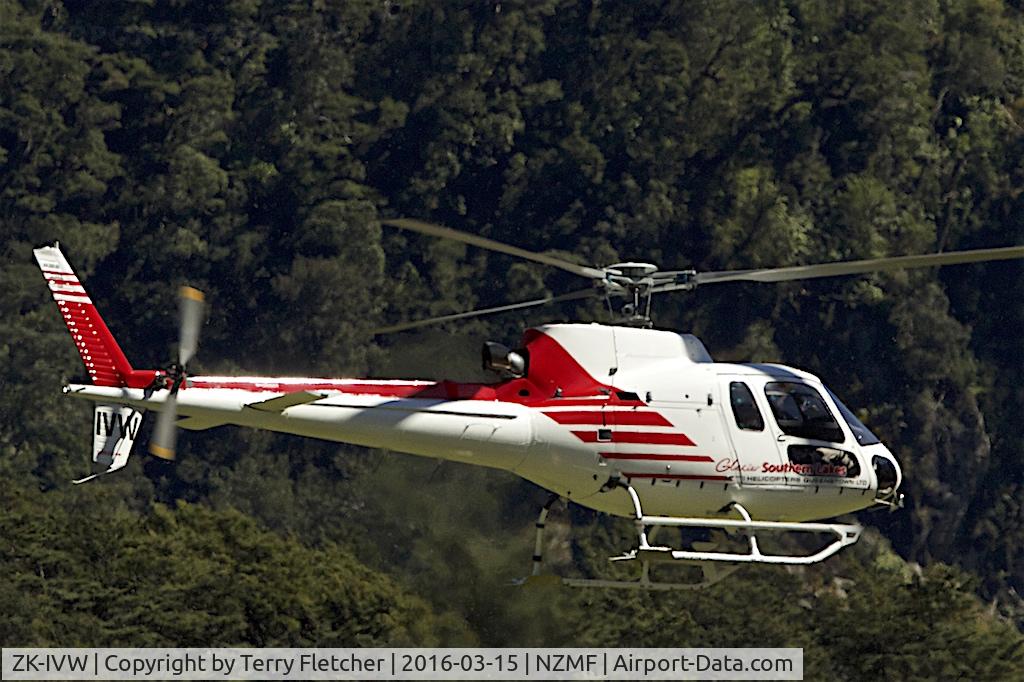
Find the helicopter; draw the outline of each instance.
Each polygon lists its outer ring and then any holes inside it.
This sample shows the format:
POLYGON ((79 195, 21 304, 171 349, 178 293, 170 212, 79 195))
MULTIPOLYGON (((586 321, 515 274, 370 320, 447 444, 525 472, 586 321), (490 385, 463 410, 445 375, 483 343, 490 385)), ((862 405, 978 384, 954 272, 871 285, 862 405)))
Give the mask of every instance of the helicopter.
POLYGON ((482 366, 499 375, 493 383, 333 378, 191 375, 187 368, 197 351, 205 304, 201 291, 181 287, 177 360, 163 369, 136 369, 130 364, 58 245, 34 249, 35 257, 85 365, 90 382, 65 385, 64 394, 94 402, 92 462, 106 468, 74 481, 84 483, 126 467, 146 410, 158 412, 148 451, 159 458, 174 459, 177 429, 205 430, 229 424, 494 468, 513 473, 552 492, 538 516, 529 583, 553 580, 572 586, 670 590, 708 587, 744 564, 808 565, 822 561, 860 539, 862 526, 832 520, 866 508, 901 508, 902 471, 893 454, 816 375, 780 364, 717 363, 694 335, 653 328, 652 300, 658 295, 732 281, 778 282, 1024 257, 1024 246, 1017 246, 772 268, 708 272, 663 270, 647 262, 624 262, 602 267, 586 266, 417 219, 381 219, 381 224, 460 242, 558 268, 588 281, 588 286, 568 293, 383 327, 374 333, 392 333, 452 320, 602 296, 620 317, 611 324, 583 323, 545 324, 526 330, 517 348, 491 341, 482 344, 482 366), (633 521, 637 543, 610 560, 638 563, 639 577, 629 580, 553 576, 544 573, 544 527, 558 499, 633 521), (724 549, 716 542, 657 543, 654 535, 667 527, 742 538, 742 550, 724 549), (814 550, 764 551, 757 541, 767 533, 816 537, 814 550), (652 578, 651 565, 663 563, 700 566, 704 580, 666 583, 652 578))

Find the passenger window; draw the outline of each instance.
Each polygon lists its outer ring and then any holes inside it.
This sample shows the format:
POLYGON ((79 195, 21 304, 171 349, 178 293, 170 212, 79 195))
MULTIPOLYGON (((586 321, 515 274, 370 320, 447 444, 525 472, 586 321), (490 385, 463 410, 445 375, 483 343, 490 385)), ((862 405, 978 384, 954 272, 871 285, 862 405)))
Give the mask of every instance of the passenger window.
POLYGON ((846 439, 841 428, 816 390, 809 385, 792 382, 772 382, 765 385, 765 393, 774 416, 779 426, 785 434, 805 438, 840 443, 846 439))
POLYGON ((730 400, 734 417, 738 427, 744 430, 761 431, 764 427, 764 421, 757 407, 752 393, 745 383, 739 382, 730 382, 730 400))

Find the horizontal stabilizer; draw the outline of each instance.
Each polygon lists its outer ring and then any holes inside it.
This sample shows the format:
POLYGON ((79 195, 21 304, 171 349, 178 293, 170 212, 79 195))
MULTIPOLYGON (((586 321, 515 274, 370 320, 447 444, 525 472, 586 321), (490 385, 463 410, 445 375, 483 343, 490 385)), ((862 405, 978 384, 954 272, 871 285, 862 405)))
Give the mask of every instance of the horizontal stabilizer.
POLYGON ((197 431, 204 430, 224 425, 228 422, 217 419, 213 419, 202 417, 186 417, 178 420, 175 425, 180 428, 192 431, 197 431))
POLYGON ((285 409, 299 405, 315 402, 324 398, 325 394, 306 391, 298 391, 266 400, 247 404, 246 407, 260 411, 278 413, 283 412, 285 409))

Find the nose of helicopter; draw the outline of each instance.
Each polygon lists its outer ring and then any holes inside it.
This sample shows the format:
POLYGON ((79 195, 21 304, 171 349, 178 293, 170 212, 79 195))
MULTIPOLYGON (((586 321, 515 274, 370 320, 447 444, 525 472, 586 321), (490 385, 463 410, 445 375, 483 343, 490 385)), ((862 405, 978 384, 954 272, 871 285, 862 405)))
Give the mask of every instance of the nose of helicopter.
POLYGON ((879 443, 866 449, 871 461, 872 467, 875 473, 877 489, 875 501, 892 507, 902 506, 903 495, 898 492, 902 479, 901 469, 896 459, 888 449, 883 444, 879 443))

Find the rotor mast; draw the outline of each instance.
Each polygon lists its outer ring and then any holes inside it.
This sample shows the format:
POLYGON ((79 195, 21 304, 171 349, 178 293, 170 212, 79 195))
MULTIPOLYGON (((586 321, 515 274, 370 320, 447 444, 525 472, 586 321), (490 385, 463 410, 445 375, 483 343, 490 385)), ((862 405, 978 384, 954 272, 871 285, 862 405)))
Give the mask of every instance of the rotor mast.
POLYGON ((609 266, 605 269, 604 292, 609 311, 614 316, 619 315, 615 322, 622 325, 647 328, 653 326, 651 315, 653 293, 659 284, 683 282, 680 275, 691 273, 659 273, 656 265, 643 262, 625 262, 609 266), (621 304, 617 312, 612 298, 625 298, 626 302, 621 304))

